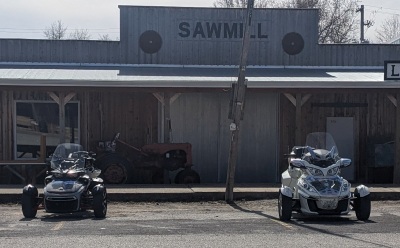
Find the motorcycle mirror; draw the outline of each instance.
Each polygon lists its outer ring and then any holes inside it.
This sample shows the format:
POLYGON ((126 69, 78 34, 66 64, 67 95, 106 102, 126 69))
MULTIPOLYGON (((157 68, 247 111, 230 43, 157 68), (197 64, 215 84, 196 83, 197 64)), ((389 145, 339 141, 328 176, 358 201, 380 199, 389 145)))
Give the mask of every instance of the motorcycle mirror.
POLYGON ((293 159, 290 161, 290 165, 296 168, 306 168, 306 167, 303 160, 299 159, 293 159))
POLYGON ((333 146, 329 153, 332 158, 336 158, 334 157, 336 156, 338 152, 337 151, 337 147, 335 146, 333 146))
POLYGON ((341 158, 340 161, 340 167, 343 168, 350 166, 352 162, 351 159, 343 158, 341 158))
POLYGON ((313 159, 317 158, 316 157, 316 154, 315 153, 311 147, 307 146, 306 148, 307 150, 310 154, 313 159))

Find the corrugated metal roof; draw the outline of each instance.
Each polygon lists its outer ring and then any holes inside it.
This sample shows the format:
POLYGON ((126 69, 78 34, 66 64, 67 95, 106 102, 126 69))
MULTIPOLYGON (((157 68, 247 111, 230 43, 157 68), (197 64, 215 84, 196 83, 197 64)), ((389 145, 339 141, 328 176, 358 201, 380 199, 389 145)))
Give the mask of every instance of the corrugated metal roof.
MULTIPOLYGON (((148 67, 138 66, 122 67, 64 66, 0 66, 0 86, 45 86, 68 87, 122 87, 155 88, 226 88, 236 81, 238 73, 237 68, 213 67, 148 67)), ((248 88, 400 88, 400 82, 385 82, 383 70, 371 69, 367 70, 355 69, 350 70, 305 68, 301 69, 271 68, 252 68, 248 67, 246 73, 248 81, 248 88)))

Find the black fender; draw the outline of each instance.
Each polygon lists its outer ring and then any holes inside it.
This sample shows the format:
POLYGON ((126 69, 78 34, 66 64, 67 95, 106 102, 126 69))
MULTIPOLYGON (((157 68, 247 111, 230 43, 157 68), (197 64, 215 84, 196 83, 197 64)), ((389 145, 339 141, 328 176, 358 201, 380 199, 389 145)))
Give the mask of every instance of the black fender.
POLYGON ((98 178, 93 178, 92 181, 97 184, 103 184, 104 182, 102 178, 100 178, 96 177, 98 178))
POLYGON ((37 197, 38 195, 38 189, 34 186, 30 184, 26 185, 23 189, 23 194, 28 195, 33 197, 37 197))
POLYGON ((92 190, 92 194, 95 195, 104 194, 104 193, 106 190, 105 186, 101 184, 98 184, 94 186, 92 190))

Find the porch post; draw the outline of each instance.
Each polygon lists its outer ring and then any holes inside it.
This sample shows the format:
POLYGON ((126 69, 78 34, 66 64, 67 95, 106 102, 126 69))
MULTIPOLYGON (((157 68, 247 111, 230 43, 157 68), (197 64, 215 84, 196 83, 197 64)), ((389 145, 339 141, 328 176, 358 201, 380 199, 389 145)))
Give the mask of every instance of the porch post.
POLYGON ((302 123, 301 124, 302 116, 301 117, 302 100, 301 93, 297 93, 296 96, 296 105, 295 103, 296 110, 296 114, 295 133, 295 145, 302 145, 301 139, 302 123))
POLYGON ((400 184, 400 108, 399 104, 400 98, 400 93, 397 93, 396 97, 397 101, 396 112, 396 122, 395 141, 395 160, 393 174, 393 184, 400 184))

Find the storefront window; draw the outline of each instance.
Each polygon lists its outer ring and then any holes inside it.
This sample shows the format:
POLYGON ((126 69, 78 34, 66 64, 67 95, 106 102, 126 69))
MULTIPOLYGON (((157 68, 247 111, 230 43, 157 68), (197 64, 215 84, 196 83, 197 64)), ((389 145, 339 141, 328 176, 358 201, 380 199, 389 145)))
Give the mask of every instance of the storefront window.
MULTIPOLYGON (((40 151, 40 141, 43 134, 46 138, 46 156, 50 155, 54 150, 56 146, 60 143, 60 132, 59 107, 57 103, 53 102, 38 102, 16 101, 15 122, 15 130, 16 152, 15 157, 18 159, 30 159, 39 157, 40 151)), ((79 102, 70 102, 65 105, 65 142, 74 143, 79 143, 79 102)))

